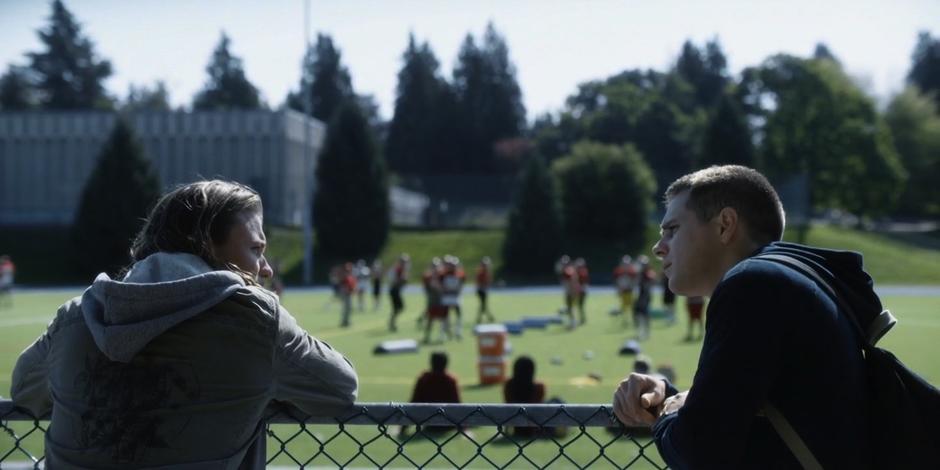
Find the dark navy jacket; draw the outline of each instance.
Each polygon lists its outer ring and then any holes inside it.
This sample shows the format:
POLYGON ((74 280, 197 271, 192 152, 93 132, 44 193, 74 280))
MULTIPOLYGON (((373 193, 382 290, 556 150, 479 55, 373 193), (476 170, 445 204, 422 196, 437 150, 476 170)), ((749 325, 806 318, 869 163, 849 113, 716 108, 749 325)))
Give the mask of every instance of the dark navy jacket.
MULTIPOLYGON (((683 407, 676 413, 662 417, 654 425, 655 440, 661 454, 671 468, 801 468, 795 458, 760 411, 765 402, 773 403, 786 417, 824 468, 868 468, 863 356, 853 325, 837 308, 836 303, 807 276, 773 261, 747 258, 729 270, 714 291, 708 306, 704 342, 693 384, 683 407)), ((837 278, 862 296, 847 299, 849 303, 876 300, 871 279, 863 270, 859 253, 827 250, 777 241, 753 253, 795 253, 828 280, 837 278)))

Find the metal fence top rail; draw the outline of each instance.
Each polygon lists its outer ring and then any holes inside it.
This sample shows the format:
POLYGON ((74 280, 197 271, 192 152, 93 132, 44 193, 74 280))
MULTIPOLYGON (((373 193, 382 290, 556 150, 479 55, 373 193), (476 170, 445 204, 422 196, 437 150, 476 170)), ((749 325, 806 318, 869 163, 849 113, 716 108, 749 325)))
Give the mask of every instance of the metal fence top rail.
MULTIPOLYGON (((340 416, 311 416, 291 407, 282 407, 268 416, 268 422, 281 424, 303 422, 309 424, 384 425, 449 425, 458 424, 470 426, 561 426, 620 427, 609 405, 601 404, 504 404, 482 403, 477 404, 429 403, 361 402, 355 404, 340 416)), ((31 421, 36 418, 16 408, 10 400, 0 398, 0 414, 5 420, 18 421, 31 421)), ((649 428, 633 428, 645 430, 649 428)))

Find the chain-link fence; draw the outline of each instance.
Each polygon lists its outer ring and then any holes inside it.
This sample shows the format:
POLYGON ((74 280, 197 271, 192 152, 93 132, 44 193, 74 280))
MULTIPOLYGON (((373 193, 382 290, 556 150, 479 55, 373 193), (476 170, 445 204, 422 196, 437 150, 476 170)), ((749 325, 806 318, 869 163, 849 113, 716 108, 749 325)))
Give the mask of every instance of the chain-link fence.
MULTIPOLYGON (((623 428, 613 417, 611 407, 604 405, 539 404, 535 405, 468 404, 402 404, 358 403, 342 416, 333 418, 306 416, 291 408, 272 411, 267 418, 267 426, 258 453, 269 468, 623 468, 666 468, 650 438, 648 428, 623 428)), ((9 401, 0 401, 0 468, 42 468, 43 438, 47 423, 14 408, 9 401)))

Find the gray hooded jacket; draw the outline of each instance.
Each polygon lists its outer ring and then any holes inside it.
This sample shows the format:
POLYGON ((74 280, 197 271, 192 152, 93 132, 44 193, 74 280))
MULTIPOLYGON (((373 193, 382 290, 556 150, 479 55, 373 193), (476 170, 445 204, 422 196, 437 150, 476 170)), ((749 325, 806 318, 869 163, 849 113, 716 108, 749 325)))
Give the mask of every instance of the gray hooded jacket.
POLYGON ((263 468, 258 446, 266 409, 274 400, 290 403, 309 415, 337 415, 354 403, 359 383, 350 362, 327 344, 308 335, 268 290, 246 285, 238 275, 228 271, 213 271, 201 258, 188 254, 157 253, 135 264, 122 281, 112 280, 102 273, 82 295, 62 305, 45 333, 20 356, 13 372, 11 392, 14 403, 39 416, 52 413, 45 441, 46 468, 263 468))

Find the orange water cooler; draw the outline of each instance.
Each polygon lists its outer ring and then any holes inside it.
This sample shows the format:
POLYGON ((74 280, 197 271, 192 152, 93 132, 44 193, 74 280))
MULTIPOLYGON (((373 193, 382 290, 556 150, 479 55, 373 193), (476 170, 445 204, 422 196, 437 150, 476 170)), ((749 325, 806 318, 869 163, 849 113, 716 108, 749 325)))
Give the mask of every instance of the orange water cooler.
POLYGON ((506 327, 501 324, 486 324, 477 326, 474 331, 477 336, 479 355, 478 367, 480 383, 485 385, 501 383, 506 380, 507 356, 511 349, 508 339, 508 333, 506 327))

